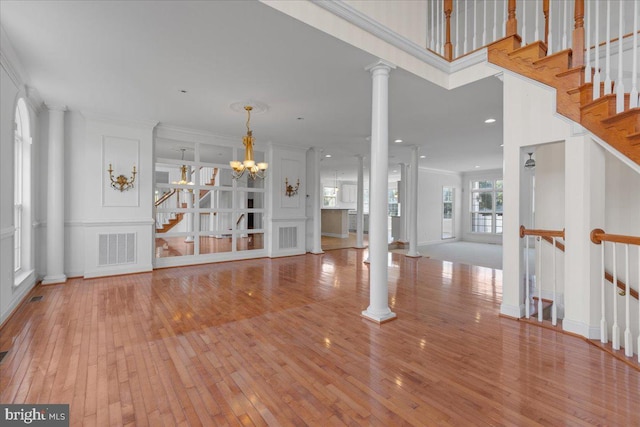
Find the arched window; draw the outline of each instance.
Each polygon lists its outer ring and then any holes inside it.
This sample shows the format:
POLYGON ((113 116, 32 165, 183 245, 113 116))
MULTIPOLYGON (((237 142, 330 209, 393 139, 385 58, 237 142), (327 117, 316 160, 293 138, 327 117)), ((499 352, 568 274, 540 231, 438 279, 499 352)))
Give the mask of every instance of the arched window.
POLYGON ((30 245, 28 244, 29 230, 24 229, 30 224, 29 218, 30 180, 29 174, 30 170, 30 146, 31 142, 29 116, 26 104, 24 99, 20 98, 17 103, 15 115, 15 134, 14 157, 14 225, 15 229, 14 242, 14 269, 16 274, 23 272, 29 263, 29 259, 30 245))

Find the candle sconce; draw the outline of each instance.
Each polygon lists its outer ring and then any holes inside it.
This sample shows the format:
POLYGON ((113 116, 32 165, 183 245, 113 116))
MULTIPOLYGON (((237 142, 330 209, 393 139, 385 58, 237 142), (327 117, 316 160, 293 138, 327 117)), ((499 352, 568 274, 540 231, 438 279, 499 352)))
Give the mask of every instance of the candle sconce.
POLYGON ((285 178, 285 195, 289 197, 292 197, 298 193, 298 188, 299 190, 300 182, 298 178, 297 183, 295 187, 294 186, 289 184, 288 182, 288 178, 285 178))
POLYGON ((132 174, 130 178, 128 178, 122 174, 114 178, 112 164, 109 164, 109 168, 108 170, 111 183, 111 187, 122 192, 129 189, 133 187, 137 173, 135 165, 134 165, 132 170, 132 174))

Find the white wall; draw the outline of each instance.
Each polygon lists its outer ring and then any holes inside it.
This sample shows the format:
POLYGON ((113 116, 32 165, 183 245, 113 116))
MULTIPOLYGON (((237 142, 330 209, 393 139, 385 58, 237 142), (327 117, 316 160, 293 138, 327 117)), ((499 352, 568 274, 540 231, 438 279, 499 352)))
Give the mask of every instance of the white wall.
POLYGON ((494 180, 503 178, 503 174, 502 170, 491 170, 472 172, 467 172, 462 175, 462 207, 461 214, 462 240, 472 242, 494 244, 502 244, 502 235, 490 233, 477 233, 471 232, 471 220, 470 209, 471 197, 470 190, 472 181, 483 180, 494 180))
POLYGON ((268 254, 271 257, 286 256, 306 253, 307 218, 306 213, 306 195, 307 175, 306 171, 307 149, 294 147, 282 146, 272 144, 269 149, 269 171, 268 184, 271 195, 267 197, 267 212, 271 212, 265 223, 269 223, 268 254), (297 194, 290 197, 285 194, 285 178, 291 183, 296 183, 300 179, 300 186, 297 194))
POLYGON ((456 240, 460 240, 462 234, 461 223, 463 209, 462 196, 462 178, 460 174, 453 172, 441 171, 423 168, 419 168, 418 177, 418 209, 419 221, 418 219, 417 241, 418 245, 425 245, 443 242, 442 237, 442 187, 445 186, 453 187, 455 192, 454 210, 455 230, 456 240))

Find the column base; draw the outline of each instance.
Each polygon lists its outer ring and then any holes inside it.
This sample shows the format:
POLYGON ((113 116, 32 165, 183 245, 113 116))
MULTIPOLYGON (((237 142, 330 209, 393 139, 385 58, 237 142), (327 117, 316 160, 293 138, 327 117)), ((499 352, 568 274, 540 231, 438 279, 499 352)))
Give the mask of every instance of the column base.
POLYGON ((406 257, 417 258, 422 257, 422 255, 420 253, 416 252, 414 253, 409 253, 405 254, 406 257))
POLYGON ((318 255, 324 254, 324 251, 321 250, 317 251, 311 250, 313 251, 310 251, 311 254, 318 255))
POLYGON ((356 249, 365 249, 369 247, 366 245, 357 245, 353 247, 356 249))
POLYGON ((59 275, 51 276, 53 275, 45 276, 40 284, 45 285, 56 284, 65 283, 67 279, 66 275, 62 274, 63 275, 59 275))
POLYGON ((390 311, 387 313, 382 315, 378 314, 371 313, 367 310, 363 310, 361 314, 362 317, 367 320, 380 324, 388 322, 396 319, 397 315, 390 311))

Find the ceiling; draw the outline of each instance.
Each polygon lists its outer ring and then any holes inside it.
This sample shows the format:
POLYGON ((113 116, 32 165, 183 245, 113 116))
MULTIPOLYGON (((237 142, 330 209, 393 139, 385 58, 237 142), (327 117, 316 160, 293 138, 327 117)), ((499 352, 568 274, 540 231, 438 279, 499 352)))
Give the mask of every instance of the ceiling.
MULTIPOLYGON (((323 176, 355 179, 355 154, 368 154, 371 123, 371 78, 365 67, 376 61, 375 57, 258 2, 250 1, 82 1, 1 1, 0 21, 29 76, 28 85, 36 88, 46 103, 67 105, 70 110, 103 114, 141 120, 154 120, 166 125, 237 137, 239 145, 245 130, 245 115, 230 108, 230 104, 252 100, 267 104, 268 111, 251 116, 257 150, 267 142, 295 146, 320 147, 333 157, 322 160, 323 176)), ((410 161, 410 145, 421 145, 421 166, 458 172, 502 168, 502 82, 493 76, 448 92, 400 68, 391 72, 389 87, 390 172, 397 169, 397 163, 410 161), (489 116, 499 120, 489 126, 483 122, 489 116), (404 140, 401 144, 392 143, 397 138, 404 140)))

